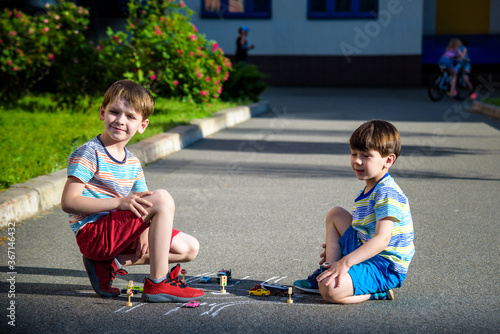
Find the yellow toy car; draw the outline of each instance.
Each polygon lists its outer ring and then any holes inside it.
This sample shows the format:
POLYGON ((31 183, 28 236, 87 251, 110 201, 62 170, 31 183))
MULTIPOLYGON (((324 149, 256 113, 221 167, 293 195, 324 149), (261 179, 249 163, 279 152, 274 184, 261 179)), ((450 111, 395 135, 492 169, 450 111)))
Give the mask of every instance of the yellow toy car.
POLYGON ((268 296, 272 293, 268 290, 264 289, 256 289, 254 288, 249 291, 249 295, 254 296, 268 296))

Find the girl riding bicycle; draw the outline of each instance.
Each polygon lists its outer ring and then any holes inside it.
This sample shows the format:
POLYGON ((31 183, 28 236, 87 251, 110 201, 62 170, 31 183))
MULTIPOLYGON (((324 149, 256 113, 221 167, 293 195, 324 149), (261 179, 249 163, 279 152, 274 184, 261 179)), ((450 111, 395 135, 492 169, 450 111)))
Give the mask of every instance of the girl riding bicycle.
POLYGON ((456 86, 456 75, 455 64, 457 57, 459 57, 458 51, 462 45, 461 41, 457 38, 452 38, 449 43, 444 54, 441 57, 438 63, 440 68, 447 71, 451 77, 450 86, 450 95, 453 97, 457 95, 456 86))

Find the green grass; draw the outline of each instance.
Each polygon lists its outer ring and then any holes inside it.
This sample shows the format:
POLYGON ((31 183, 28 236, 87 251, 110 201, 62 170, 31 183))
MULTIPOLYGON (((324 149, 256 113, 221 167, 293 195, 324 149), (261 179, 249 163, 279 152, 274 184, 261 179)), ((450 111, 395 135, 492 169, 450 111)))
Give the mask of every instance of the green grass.
POLYGON ((497 106, 500 106, 500 98, 488 98, 483 101, 484 103, 485 101, 485 103, 497 106))
MULTIPOLYGON (((99 108, 102 98, 82 98, 75 107, 70 108, 64 103, 53 101, 51 95, 41 95, 24 98, 8 105, 0 105, 0 151, 2 155, 0 162, 0 190, 6 189, 13 184, 23 182, 32 178, 66 168, 68 157, 74 149, 102 132, 103 124, 99 119, 99 108)), ((130 144, 154 135, 167 131, 175 126, 188 123, 192 119, 207 117, 215 112, 237 105, 236 103, 228 103, 220 102, 212 103, 210 107, 203 107, 174 100, 156 98, 155 112, 150 118, 150 124, 143 135, 135 135, 130 144)))

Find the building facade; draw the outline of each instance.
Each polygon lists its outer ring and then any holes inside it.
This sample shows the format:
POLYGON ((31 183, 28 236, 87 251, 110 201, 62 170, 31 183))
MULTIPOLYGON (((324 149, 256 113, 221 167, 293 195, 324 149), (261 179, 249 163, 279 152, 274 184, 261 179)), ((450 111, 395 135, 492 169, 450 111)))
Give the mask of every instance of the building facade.
POLYGON ((495 57, 484 58, 484 52, 479 52, 474 56, 475 50, 487 49, 489 57, 496 52, 495 39, 500 35, 500 0, 321 0, 185 0, 186 5, 197 13, 192 21, 207 38, 217 40, 227 55, 234 55, 239 26, 247 26, 250 30, 247 40, 256 47, 249 51, 249 62, 257 65, 261 71, 267 74, 269 83, 274 85, 321 86, 372 86, 400 87, 421 85, 426 66, 436 64, 449 39, 455 35, 466 35, 470 41, 472 59, 483 64, 499 64, 500 60, 495 57))
MULTIPOLYGON (((199 31, 210 39, 216 40, 230 58, 235 55, 239 26, 249 26, 248 42, 256 47, 249 51, 249 62, 256 65, 268 76, 267 81, 272 85, 304 86, 399 87, 419 86, 427 83, 428 75, 437 71, 437 62, 452 37, 464 37, 468 40, 473 75, 489 76, 493 80, 500 81, 500 0, 235 0, 183 0, 188 7, 197 13, 191 17, 199 31)), ((91 9, 91 22, 88 34, 94 40, 105 37, 107 26, 119 31, 126 23, 128 0, 73 0, 78 4, 91 9)), ((19 7, 36 13, 47 2, 54 4, 55 0, 0 0, 0 5, 8 7, 19 7)))

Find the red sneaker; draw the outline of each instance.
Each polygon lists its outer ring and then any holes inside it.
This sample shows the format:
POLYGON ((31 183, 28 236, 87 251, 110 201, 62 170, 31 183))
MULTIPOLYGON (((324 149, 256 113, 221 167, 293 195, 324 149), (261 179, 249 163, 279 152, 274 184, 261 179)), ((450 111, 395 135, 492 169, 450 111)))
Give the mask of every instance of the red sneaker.
POLYGON ((474 91, 470 96, 471 99, 477 99, 477 95, 474 91))
POLYGON ((161 283, 155 284, 148 278, 145 282, 142 295, 142 300, 150 302, 187 302, 191 300, 195 300, 201 298, 204 294, 203 290, 191 288, 185 284, 177 277, 181 266, 178 264, 172 268, 167 278, 163 281, 161 283))
POLYGON ((90 259, 83 256, 83 261, 88 275, 91 283, 94 290, 99 296, 104 297, 112 297, 120 295, 120 290, 116 288, 111 287, 112 282, 115 278, 117 274, 120 275, 126 275, 127 271, 123 269, 119 269, 115 263, 114 259, 107 261, 94 261, 90 259))
POLYGON ((114 259, 108 261, 110 273, 111 281, 110 285, 112 282, 115 278, 117 274, 118 275, 123 276, 128 274, 128 273, 125 269, 121 268, 118 268, 114 259))

